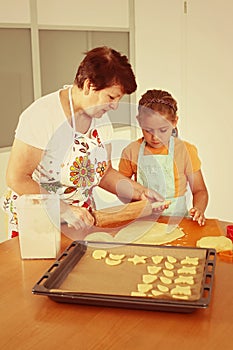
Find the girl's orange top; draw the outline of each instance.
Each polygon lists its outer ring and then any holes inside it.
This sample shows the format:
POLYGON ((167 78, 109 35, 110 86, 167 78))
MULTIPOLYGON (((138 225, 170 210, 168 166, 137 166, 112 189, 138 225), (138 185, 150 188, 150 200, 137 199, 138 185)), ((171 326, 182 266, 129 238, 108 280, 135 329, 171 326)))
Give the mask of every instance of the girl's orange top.
MULTIPOLYGON (((175 197, 184 195, 187 189, 187 176, 192 174, 200 170, 201 166, 201 162, 198 156, 197 150, 195 146, 185 141, 183 141, 178 138, 174 138, 174 168, 175 190, 175 197)), ((137 165, 139 150, 141 144, 144 138, 141 138, 131 143, 123 150, 119 164, 119 171, 124 175, 130 178, 137 180, 137 165)), ((164 155, 168 154, 168 149, 164 146, 160 148, 153 148, 147 145, 146 144, 144 155, 160 154, 164 155)))

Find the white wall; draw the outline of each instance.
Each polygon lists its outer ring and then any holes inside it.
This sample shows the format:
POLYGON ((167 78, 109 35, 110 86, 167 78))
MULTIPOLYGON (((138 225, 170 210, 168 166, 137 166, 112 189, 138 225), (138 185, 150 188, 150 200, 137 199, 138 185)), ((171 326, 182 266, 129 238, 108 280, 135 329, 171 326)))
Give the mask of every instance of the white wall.
POLYGON ((187 1, 188 12, 184 15, 182 0, 135 0, 135 55, 136 73, 139 84, 137 99, 149 88, 160 88, 170 91, 178 101, 180 118, 178 126, 182 137, 197 146, 202 163, 202 167, 210 196, 209 204, 206 212, 207 216, 229 221, 233 221, 233 211, 231 201, 233 194, 233 183, 232 179, 233 169, 233 139, 232 135, 233 127, 232 109, 233 93, 233 48, 232 44, 233 30, 233 24, 232 20, 233 6, 232 0, 220 1, 222 0, 199 0, 187 1))

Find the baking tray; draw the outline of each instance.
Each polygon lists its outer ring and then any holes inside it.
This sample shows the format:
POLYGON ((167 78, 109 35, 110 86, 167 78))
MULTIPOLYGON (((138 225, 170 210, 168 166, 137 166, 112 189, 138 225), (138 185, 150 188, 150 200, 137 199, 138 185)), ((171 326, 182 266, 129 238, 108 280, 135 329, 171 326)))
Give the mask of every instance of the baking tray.
POLYGON ((216 260, 216 249, 149 245, 139 244, 127 244, 126 243, 73 241, 32 288, 32 292, 37 295, 46 296, 57 302, 73 303, 100 306, 115 307, 187 313, 200 309, 208 307, 211 299, 212 290, 216 260), (152 282, 153 290, 164 288, 170 290, 158 296, 151 295, 151 290, 139 296, 138 291, 139 285, 143 284, 144 275, 148 275, 148 266, 157 266, 161 268, 156 281, 152 282), (175 297, 171 291, 176 286, 174 280, 182 275, 187 277, 192 274, 180 272, 183 267, 196 271, 193 278, 193 284, 189 288, 187 283, 180 283, 180 286, 187 286, 192 293, 188 297, 179 292, 175 297), (172 258, 177 260, 173 265, 174 278, 170 278, 170 286, 161 282, 162 273, 171 268, 171 263, 165 266, 172 258), (122 255, 119 265, 114 266, 106 264, 106 259, 112 257, 118 258, 122 255), (97 260, 93 257, 93 253, 100 250, 106 252, 108 256, 97 260), (136 256, 144 257, 144 262, 138 263, 137 259, 133 261, 136 256), (151 258, 161 256, 163 261, 159 263, 151 258), (198 259, 198 265, 194 267, 190 262, 198 259), (188 258, 189 262, 182 266, 188 258), (184 297, 189 300, 180 299, 184 297))

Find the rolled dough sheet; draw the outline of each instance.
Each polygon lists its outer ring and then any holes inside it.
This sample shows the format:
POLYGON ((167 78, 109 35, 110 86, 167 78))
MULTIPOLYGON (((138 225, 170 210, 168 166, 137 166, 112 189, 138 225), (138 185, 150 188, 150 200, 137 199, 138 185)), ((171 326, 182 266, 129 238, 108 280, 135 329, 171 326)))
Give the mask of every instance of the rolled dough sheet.
POLYGON ((178 227, 174 228, 174 230, 167 234, 167 229, 168 225, 164 223, 161 223, 149 221, 140 221, 138 222, 134 222, 128 225, 122 229, 113 237, 106 232, 98 232, 92 233, 86 236, 85 239, 87 241, 115 242, 128 243, 149 244, 160 245, 171 242, 175 240, 184 236, 184 232, 178 227))
POLYGON ((85 241, 92 241, 107 242, 111 242, 115 241, 114 237, 109 234, 110 233, 104 232, 94 232, 90 234, 89 234, 85 237, 85 241))
POLYGON ((178 227, 174 228, 174 230, 167 234, 167 229, 168 225, 164 223, 153 222, 149 221, 141 221, 139 222, 135 222, 120 230, 116 236, 117 241, 130 242, 142 244, 148 244, 161 245, 175 240, 184 236, 184 232, 178 227))
POLYGON ((197 241, 196 246, 202 248, 214 248, 218 252, 224 251, 231 250, 233 249, 233 245, 231 240, 228 238, 224 236, 214 237, 216 236, 209 236, 207 237, 203 237, 199 240, 197 241))

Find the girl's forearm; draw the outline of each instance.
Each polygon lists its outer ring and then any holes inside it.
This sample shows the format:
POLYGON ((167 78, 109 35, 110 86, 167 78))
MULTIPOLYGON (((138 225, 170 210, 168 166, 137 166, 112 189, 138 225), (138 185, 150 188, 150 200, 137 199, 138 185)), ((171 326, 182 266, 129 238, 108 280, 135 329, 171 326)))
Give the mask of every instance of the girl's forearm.
POLYGON ((208 192, 205 190, 200 190, 193 194, 193 207, 197 208, 198 209, 204 213, 206 209, 208 202, 208 192))

